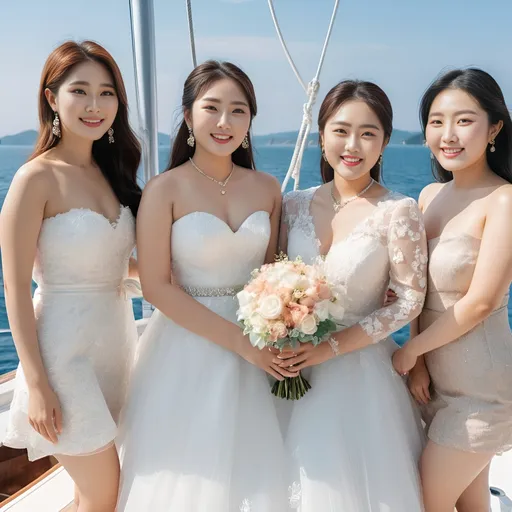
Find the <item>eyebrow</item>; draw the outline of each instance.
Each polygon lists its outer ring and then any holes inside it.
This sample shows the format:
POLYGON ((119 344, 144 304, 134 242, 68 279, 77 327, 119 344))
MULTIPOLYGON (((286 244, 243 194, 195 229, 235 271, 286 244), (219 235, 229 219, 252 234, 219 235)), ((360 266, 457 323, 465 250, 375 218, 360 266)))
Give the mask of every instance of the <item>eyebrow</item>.
MULTIPOLYGON (((360 125, 359 128, 369 128, 377 130, 381 130, 380 129, 378 126, 371 124, 362 124, 364 125, 360 125)), ((342 121, 336 121, 331 124, 338 125, 340 125, 350 127, 352 127, 352 124, 342 121)))
MULTIPOLYGON (((457 116, 458 115, 467 114, 478 115, 477 112, 476 112, 472 110, 462 110, 454 113, 453 115, 457 116)), ((441 112, 433 112, 429 114, 429 117, 436 116, 443 116, 445 115, 441 112)))
MULTIPOLYGON (((219 99, 211 97, 206 97, 201 99, 203 100, 201 101, 207 101, 219 104, 222 102, 219 99)), ((248 107, 249 107, 247 103, 242 101, 233 101, 229 103, 233 105, 242 105, 248 107)))
MULTIPOLYGON (((75 81, 70 84, 71 86, 76 85, 81 85, 90 86, 90 83, 86 81, 75 81)), ((114 85, 110 83, 103 83, 99 85, 102 87, 109 87, 113 89, 115 89, 114 85)))

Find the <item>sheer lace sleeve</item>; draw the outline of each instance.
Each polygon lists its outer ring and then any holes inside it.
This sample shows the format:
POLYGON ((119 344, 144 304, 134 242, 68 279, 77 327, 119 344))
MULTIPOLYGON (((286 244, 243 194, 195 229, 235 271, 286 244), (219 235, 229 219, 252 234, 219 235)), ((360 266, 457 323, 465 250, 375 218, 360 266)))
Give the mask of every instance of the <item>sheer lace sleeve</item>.
POLYGON ((425 298, 427 281, 426 276, 428 255, 426 236, 421 212, 416 202, 410 198, 404 198, 397 203, 390 213, 387 239, 390 268, 390 282, 389 287, 397 293, 398 298, 395 302, 374 312, 362 320, 360 324, 368 336, 376 343, 380 341, 407 324, 420 314, 425 298))

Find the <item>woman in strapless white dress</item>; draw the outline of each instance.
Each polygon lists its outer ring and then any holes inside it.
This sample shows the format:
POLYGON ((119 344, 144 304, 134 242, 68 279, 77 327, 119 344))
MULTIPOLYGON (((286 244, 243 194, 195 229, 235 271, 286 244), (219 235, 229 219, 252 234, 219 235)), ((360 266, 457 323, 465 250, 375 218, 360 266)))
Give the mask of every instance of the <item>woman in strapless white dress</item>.
POLYGON ((3 271, 9 320, 20 361, 4 444, 15 448, 26 448, 31 461, 52 454, 61 462, 75 482, 79 512, 114 511, 118 488, 119 462, 113 442, 117 432, 116 422, 124 400, 128 374, 137 333, 130 301, 126 300, 123 282, 129 271, 129 262, 135 241, 135 217, 140 199, 140 190, 136 183, 136 174, 140 158, 140 147, 128 123, 126 92, 119 69, 107 51, 93 42, 76 43, 71 41, 60 46, 49 56, 43 71, 39 95, 40 131, 35 150, 28 162, 16 173, 3 206, 1 218, 1 239, 3 271), (32 276, 38 286, 33 303, 31 295, 32 276))
POLYGON ((144 296, 157 308, 141 339, 126 409, 121 422, 122 463, 119 512, 159 511, 200 512, 281 512, 287 507, 283 473, 283 446, 266 372, 277 378, 291 374, 272 363, 273 352, 253 348, 236 322, 237 301, 234 294, 249 280, 252 270, 273 259, 276 250, 281 204, 280 184, 272 177, 255 171, 249 129, 257 107, 252 85, 245 73, 230 63, 206 62, 192 71, 185 83, 183 94, 184 119, 175 139, 168 171, 153 179, 144 190, 137 226, 139 267, 144 296))

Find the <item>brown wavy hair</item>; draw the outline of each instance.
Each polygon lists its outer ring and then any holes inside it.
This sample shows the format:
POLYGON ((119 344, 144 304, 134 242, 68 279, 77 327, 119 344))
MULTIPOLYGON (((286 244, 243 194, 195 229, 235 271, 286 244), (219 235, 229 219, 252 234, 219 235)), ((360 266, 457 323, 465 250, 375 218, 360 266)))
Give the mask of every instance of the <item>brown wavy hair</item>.
MULTIPOLYGON (((391 104, 389 99, 385 92, 378 86, 371 82, 355 80, 347 80, 341 82, 331 89, 326 96, 320 108, 318 120, 319 130, 319 143, 322 144, 320 134, 324 132, 327 122, 345 102, 352 100, 362 100, 374 111, 383 127, 384 133, 384 142, 389 141, 392 132, 393 112, 391 104)), ((334 171, 330 164, 321 155, 320 160, 321 175, 324 183, 334 180, 334 171)), ((370 170, 370 175, 375 181, 380 182, 382 171, 382 165, 379 160, 370 170)))
MULTIPOLYGON (((182 101, 183 113, 191 111, 193 104, 202 92, 218 80, 228 78, 234 80, 242 89, 248 102, 251 116, 251 123, 257 112, 257 106, 254 88, 250 79, 239 67, 229 62, 221 62, 210 60, 199 65, 190 73, 185 82, 183 90, 182 101)), ((184 118, 180 122, 174 141, 167 170, 174 168, 186 162, 195 152, 195 146, 191 147, 186 143, 190 133, 184 118)), ((232 161, 239 166, 255 170, 254 156, 250 133, 248 133, 249 148, 245 149, 240 146, 232 153, 232 161)))
POLYGON ((137 183, 137 173, 141 156, 141 146, 129 123, 127 94, 119 67, 106 49, 92 41, 75 42, 67 41, 55 49, 47 59, 42 72, 38 95, 39 111, 39 132, 35 147, 29 161, 57 146, 60 140, 52 131, 54 112, 45 96, 45 89, 49 89, 55 96, 72 69, 79 64, 91 61, 101 64, 109 71, 113 79, 118 99, 118 110, 112 126, 115 134, 115 144, 109 144, 107 132, 100 139, 93 142, 92 155, 122 205, 130 207, 132 213, 136 216, 141 196, 141 190, 137 183))

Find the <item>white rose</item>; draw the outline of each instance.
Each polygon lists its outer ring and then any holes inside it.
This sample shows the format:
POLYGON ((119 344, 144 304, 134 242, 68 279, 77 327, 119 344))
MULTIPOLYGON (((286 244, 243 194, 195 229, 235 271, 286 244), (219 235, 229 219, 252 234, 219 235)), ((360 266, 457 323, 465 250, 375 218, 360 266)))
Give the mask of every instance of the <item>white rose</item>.
POLYGON ((330 302, 329 305, 329 313, 335 320, 340 321, 344 318, 345 310, 339 301, 334 301, 336 302, 330 302))
POLYGON ((263 318, 262 316, 257 313, 253 313, 249 318, 249 322, 251 326, 253 331, 257 333, 262 333, 266 331, 268 326, 268 321, 263 318))
POLYGON ((294 272, 286 271, 282 272, 279 276, 278 282, 280 286, 293 289, 297 286, 296 285, 301 276, 294 272))
POLYGON ((264 318, 269 320, 276 319, 280 316, 282 312, 283 306, 282 302, 279 296, 275 295, 270 295, 261 299, 258 309, 258 313, 264 318))
POLYGON ((266 345, 265 339, 259 334, 254 332, 250 332, 249 337, 250 341, 253 347, 258 347, 261 351, 266 345))
POLYGON ((249 305, 253 300, 254 295, 250 293, 245 290, 241 290, 237 295, 237 297, 240 307, 244 308, 242 307, 249 305))
POLYGON ((329 307, 331 303, 330 300, 324 300, 315 304, 314 311, 314 312, 320 321, 323 321, 327 319, 329 315, 329 311, 330 311, 329 307))
POLYGON ((237 312, 237 319, 238 321, 248 319, 254 312, 255 305, 251 303, 247 305, 239 308, 237 312))
POLYGON ((315 333, 317 330, 317 323, 315 317, 310 314, 305 317, 301 323, 299 328, 303 333, 307 335, 311 335, 315 333))

